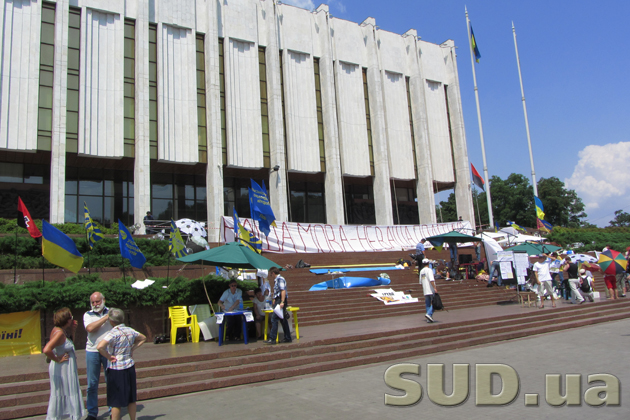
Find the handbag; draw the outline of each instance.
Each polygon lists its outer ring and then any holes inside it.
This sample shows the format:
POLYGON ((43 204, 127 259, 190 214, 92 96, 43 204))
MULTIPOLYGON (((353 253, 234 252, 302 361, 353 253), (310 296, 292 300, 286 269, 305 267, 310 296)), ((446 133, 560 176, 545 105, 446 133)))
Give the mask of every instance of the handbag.
POLYGON ((432 305, 434 310, 440 310, 444 309, 444 307, 440 297, 438 293, 434 293, 432 299, 432 305))

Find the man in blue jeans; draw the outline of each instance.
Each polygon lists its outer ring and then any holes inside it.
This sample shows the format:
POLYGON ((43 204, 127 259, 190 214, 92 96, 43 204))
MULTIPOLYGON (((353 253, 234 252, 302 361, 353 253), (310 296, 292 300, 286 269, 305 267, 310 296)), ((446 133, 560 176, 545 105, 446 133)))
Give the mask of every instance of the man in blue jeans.
POLYGON ((287 320, 288 316, 287 308, 288 304, 287 299, 288 295, 286 285, 286 281, 280 274, 280 270, 276 267, 272 267, 268 273, 268 279, 274 281, 273 295, 274 299, 274 308, 279 306, 283 312, 283 317, 281 318, 274 312, 271 319, 272 327, 268 340, 264 341, 265 344, 275 345, 278 332, 278 322, 281 323, 284 333, 284 343, 292 343, 290 327, 287 320))
POLYGON ((496 261, 492 262, 491 267, 489 271, 489 275, 487 287, 492 287, 493 278, 497 278, 497 283, 500 287, 502 284, 502 280, 500 267, 500 263, 498 260, 494 260, 496 261))
POLYGON ((102 365, 106 382, 107 380, 106 372, 108 360, 98 352, 97 346, 107 332, 111 330, 112 326, 109 322, 108 309, 105 305, 105 299, 101 292, 94 292, 90 298, 90 303, 92 310, 84 313, 84 325, 87 332, 86 356, 87 378, 88 383, 87 394, 87 402, 86 406, 88 413, 86 420, 96 420, 98 413, 98 390, 101 368, 102 365))

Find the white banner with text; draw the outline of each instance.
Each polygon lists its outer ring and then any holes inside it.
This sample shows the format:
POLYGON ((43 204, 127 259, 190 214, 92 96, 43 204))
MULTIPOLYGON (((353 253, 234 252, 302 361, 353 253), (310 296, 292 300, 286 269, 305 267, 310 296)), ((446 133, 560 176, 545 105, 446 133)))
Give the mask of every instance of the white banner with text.
MULTIPOLYGON (((277 227, 271 226, 270 236, 264 236, 260 231, 256 222, 251 219, 240 218, 241 224, 248 230, 262 240, 263 251, 282 253, 321 253, 397 251, 415 249, 416 245, 421 239, 450 232, 456 229, 464 234, 475 234, 470 223, 465 221, 427 225, 395 225, 391 226, 371 225, 335 225, 320 223, 297 223, 276 221, 277 227)), ((220 233, 221 242, 234 242, 233 218, 223 216, 221 220, 220 233)))

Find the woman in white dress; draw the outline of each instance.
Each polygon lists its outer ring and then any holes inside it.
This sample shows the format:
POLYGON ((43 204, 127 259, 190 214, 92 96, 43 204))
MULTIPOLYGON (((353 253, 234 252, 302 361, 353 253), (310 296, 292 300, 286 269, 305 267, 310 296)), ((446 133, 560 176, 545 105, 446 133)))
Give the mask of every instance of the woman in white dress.
POLYGON ((84 405, 79 382, 74 346, 71 338, 76 330, 78 323, 73 318, 69 308, 62 308, 54 313, 54 327, 52 331, 50 340, 45 346, 43 351, 50 360, 49 371, 51 390, 46 420, 53 420, 61 419, 68 416, 71 420, 80 420, 85 413, 84 405))

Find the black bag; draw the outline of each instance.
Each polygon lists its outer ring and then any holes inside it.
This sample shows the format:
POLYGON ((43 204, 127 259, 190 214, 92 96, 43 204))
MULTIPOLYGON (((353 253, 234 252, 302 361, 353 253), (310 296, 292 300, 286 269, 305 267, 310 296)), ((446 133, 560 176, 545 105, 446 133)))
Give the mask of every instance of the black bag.
POLYGON ((591 287, 587 277, 582 278, 581 276, 580 280, 581 284, 580 285, 580 290, 585 293, 590 293, 591 291, 591 287))
POLYGON ((444 307, 440 297, 438 293, 437 292, 433 294, 432 301, 432 305, 434 310, 440 310, 444 309, 444 307))
POLYGON ((310 264, 303 261, 304 260, 300 260, 296 263, 295 268, 308 268, 312 266, 310 264))

